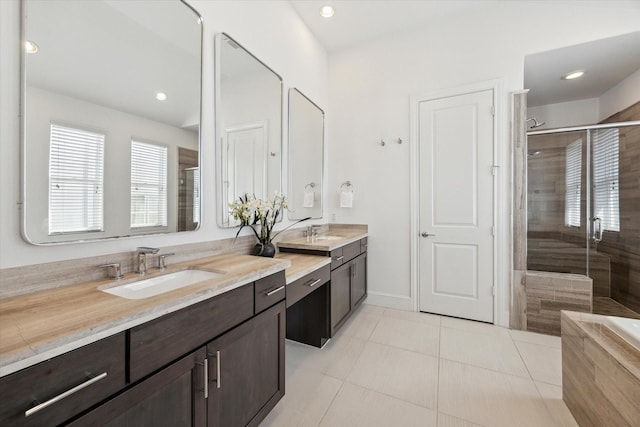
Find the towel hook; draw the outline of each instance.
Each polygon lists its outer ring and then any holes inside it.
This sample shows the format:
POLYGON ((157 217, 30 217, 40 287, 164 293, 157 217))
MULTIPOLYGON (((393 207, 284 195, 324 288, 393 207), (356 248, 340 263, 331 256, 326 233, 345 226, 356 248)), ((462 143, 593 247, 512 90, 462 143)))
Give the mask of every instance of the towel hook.
POLYGON ((348 191, 353 192, 353 186, 351 182, 352 181, 347 180, 341 184, 339 192, 343 192, 346 190, 350 190, 348 191))

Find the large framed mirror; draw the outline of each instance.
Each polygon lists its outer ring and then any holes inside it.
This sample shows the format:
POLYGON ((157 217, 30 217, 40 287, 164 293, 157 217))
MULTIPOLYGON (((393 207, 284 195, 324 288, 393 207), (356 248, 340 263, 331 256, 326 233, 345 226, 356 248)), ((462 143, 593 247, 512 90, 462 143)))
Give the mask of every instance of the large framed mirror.
POLYGON ((200 15, 183 1, 146 2, 54 0, 23 0, 23 139, 23 235, 27 241, 37 244, 64 243, 144 234, 177 232, 197 229, 200 223, 200 143, 202 27, 200 15))
POLYGON ((229 214, 229 204, 244 194, 251 194, 262 200, 277 191, 281 191, 282 161, 282 78, 225 33, 216 35, 215 51, 216 117, 216 141, 218 209, 217 222, 220 227, 226 228, 238 225, 229 214))
POLYGON ((288 169, 289 173, 288 188, 289 210, 288 216, 292 221, 310 217, 314 219, 322 219, 323 209, 322 203, 323 198, 324 111, 303 94, 297 88, 291 88, 289 92, 288 147, 288 169))

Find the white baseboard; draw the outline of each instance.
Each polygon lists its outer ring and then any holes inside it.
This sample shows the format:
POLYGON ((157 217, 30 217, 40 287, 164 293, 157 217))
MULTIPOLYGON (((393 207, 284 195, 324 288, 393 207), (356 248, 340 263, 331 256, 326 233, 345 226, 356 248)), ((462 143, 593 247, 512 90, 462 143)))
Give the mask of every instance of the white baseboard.
POLYGON ((413 300, 409 297, 369 291, 364 303, 379 306, 408 311, 413 311, 413 300))

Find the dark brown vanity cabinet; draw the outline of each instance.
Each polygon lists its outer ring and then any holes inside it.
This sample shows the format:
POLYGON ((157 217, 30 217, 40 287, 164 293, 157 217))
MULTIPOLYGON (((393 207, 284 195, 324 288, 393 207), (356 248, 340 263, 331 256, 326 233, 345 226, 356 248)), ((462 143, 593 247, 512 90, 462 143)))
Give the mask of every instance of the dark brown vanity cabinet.
POLYGON ((367 256, 366 252, 339 266, 331 272, 331 332, 332 337, 347 319, 355 307, 366 297, 367 287, 367 256))
MULTIPOLYGON (((288 248, 281 246, 279 251, 328 256, 331 256, 328 304, 330 337, 334 335, 349 317, 355 307, 365 299, 367 292, 367 259, 368 239, 364 238, 330 251, 288 248)), ((317 338, 311 345, 316 345, 317 338)), ((320 293, 315 297, 322 297, 320 293)), ((293 328, 288 326, 289 330, 293 328)))
POLYGON ((284 382, 285 292, 274 290, 285 286, 284 274, 280 272, 184 308, 110 337, 0 379, 0 426, 11 425, 136 426, 222 426, 227 427, 257 425, 284 395, 284 382), (255 312, 257 296, 261 296, 260 312, 255 312))
POLYGON ((267 415, 284 394, 285 388, 284 346, 285 330, 285 301, 281 302, 234 329, 206 346, 209 377, 207 406, 208 417, 207 426, 214 427, 257 425, 267 415))

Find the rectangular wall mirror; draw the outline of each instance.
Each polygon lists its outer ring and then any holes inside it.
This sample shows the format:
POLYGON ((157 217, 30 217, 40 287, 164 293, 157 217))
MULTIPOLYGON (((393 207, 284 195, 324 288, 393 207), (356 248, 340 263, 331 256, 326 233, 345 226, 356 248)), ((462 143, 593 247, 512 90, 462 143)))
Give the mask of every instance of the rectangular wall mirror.
POLYGON ((216 102, 216 140, 218 212, 218 225, 225 228, 239 225, 229 215, 229 204, 244 194, 252 194, 261 199, 265 199, 276 191, 281 191, 282 159, 282 83, 281 77, 227 35, 223 33, 216 36, 215 64, 216 102))
POLYGON ((297 89, 291 88, 289 92, 288 167, 289 171, 288 191, 289 207, 288 219, 297 220, 309 217, 316 219, 322 218, 323 184, 324 125, 324 112, 320 108, 297 89))
POLYGON ((200 222, 199 144, 202 28, 200 16, 187 4, 178 0, 147 2, 53 0, 47 1, 23 0, 23 140, 23 235, 27 241, 37 244, 73 242, 135 235, 195 230, 200 222))

